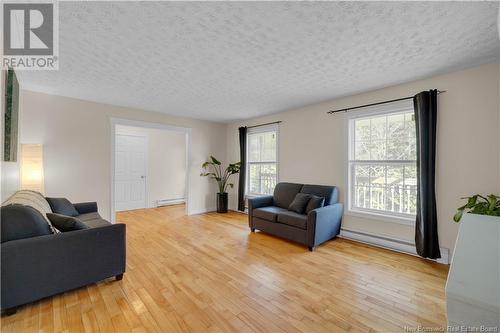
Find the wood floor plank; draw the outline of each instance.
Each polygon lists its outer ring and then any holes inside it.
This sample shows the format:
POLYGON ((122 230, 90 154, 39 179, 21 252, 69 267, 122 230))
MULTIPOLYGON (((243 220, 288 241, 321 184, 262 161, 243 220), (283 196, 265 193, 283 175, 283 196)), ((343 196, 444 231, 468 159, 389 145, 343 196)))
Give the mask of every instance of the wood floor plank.
POLYGON ((1 319, 2 332, 245 332, 403 332, 405 326, 422 326, 446 327, 444 288, 448 267, 415 257, 341 239, 336 239, 321 246, 314 252, 309 252, 305 247, 258 232, 250 234, 246 215, 234 212, 223 214, 210 213, 185 217, 183 205, 117 213, 117 221, 127 224, 127 270, 122 281, 111 279, 21 307, 16 314, 1 319))

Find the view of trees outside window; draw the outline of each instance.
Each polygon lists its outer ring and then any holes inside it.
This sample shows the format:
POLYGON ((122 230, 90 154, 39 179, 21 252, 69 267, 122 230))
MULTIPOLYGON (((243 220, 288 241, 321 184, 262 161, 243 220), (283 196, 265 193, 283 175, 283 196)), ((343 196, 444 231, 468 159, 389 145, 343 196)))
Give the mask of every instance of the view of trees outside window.
POLYGON ((276 131, 263 132, 249 133, 247 138, 248 150, 248 176, 247 183, 248 189, 247 194, 272 194, 277 181, 277 150, 276 146, 277 142, 276 137, 276 131))
POLYGON ((350 159, 349 164, 351 180, 350 196, 351 202, 351 209, 394 213, 411 216, 416 214, 417 183, 416 174, 416 140, 414 112, 409 110, 408 112, 388 114, 355 119, 351 120, 351 126, 350 159))

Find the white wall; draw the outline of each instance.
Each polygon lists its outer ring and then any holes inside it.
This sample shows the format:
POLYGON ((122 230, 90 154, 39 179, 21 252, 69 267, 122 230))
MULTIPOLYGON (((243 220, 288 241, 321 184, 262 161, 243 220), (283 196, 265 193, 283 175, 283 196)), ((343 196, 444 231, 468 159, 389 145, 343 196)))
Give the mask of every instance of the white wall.
POLYGON ((147 179, 148 189, 148 207, 156 207, 157 200, 166 199, 185 199, 186 183, 186 137, 185 133, 167 130, 118 125, 116 129, 116 134, 141 134, 148 137, 148 155, 149 159, 148 166, 148 175, 147 179))
POLYGON ((195 213, 215 209, 216 186, 205 177, 199 177, 201 165, 211 153, 225 160, 225 134, 226 126, 222 124, 179 117, 170 116, 165 114, 109 105, 52 95, 21 90, 22 128, 21 143, 40 143, 44 145, 45 192, 47 196, 64 196, 75 202, 82 201, 97 201, 103 217, 110 219, 111 157, 111 130, 110 117, 121 118, 191 128, 191 166, 189 170, 191 181, 189 192, 190 212, 195 213))
MULTIPOLYGON (((273 121, 281 120, 279 144, 279 180, 304 183, 337 185, 340 189, 341 201, 345 203, 346 163, 346 131, 344 114, 326 115, 328 110, 365 104, 413 95, 421 91, 431 89, 448 90, 445 94, 440 95, 438 103, 437 181, 438 228, 441 247, 453 250, 459 226, 451 220, 456 208, 462 204, 461 197, 476 193, 500 193, 500 165, 499 62, 466 70, 321 103, 279 113, 274 115, 231 124, 227 131, 228 149, 227 156, 228 160, 239 160, 238 132, 237 128, 244 125, 248 126, 273 121)), ((400 224, 351 216, 344 216, 343 227, 350 230, 362 231, 410 241, 414 241, 414 227, 400 224)), ((237 209, 237 188, 230 194, 230 208, 237 209)))
MULTIPOLYGON (((215 209, 215 185, 206 178, 199 177, 201 164, 210 153, 226 161, 239 161, 238 135, 237 128, 242 125, 252 125, 280 119, 280 180, 324 184, 334 184, 340 187, 342 202, 345 194, 345 162, 346 135, 343 114, 327 115, 328 110, 374 102, 410 95, 433 88, 448 91, 439 97, 437 179, 438 226, 441 246, 453 250, 458 228, 452 219, 455 210, 462 202, 459 198, 475 193, 500 193, 500 187, 500 62, 461 71, 312 105, 273 115, 227 125, 170 116, 164 114, 102 104, 22 90, 20 98, 20 143, 44 143, 45 193, 52 196, 66 196, 75 201, 97 200, 104 217, 109 218, 110 194, 110 117, 124 118, 192 128, 191 183, 192 213, 215 209)), ((410 226, 350 216, 345 216, 343 224, 346 229, 362 231, 413 241, 414 229, 410 226)), ((230 208, 237 209, 236 187, 230 195, 230 208)), ((2 167, 2 193, 5 186, 4 171, 2 167)))
MULTIPOLYGON (((0 142, 1 146, 0 151, 1 154, 0 159, 1 189, 0 194, 0 202, 4 201, 20 188, 20 165, 19 161, 20 153, 20 144, 18 144, 18 161, 14 162, 5 162, 3 159, 4 137, 5 102, 5 81, 7 72, 5 70, 1 70, 0 84, 1 88, 0 104, 1 110, 1 137, 0 142)), ((20 139, 21 131, 21 126, 22 110, 19 108, 18 129, 18 136, 20 139)))

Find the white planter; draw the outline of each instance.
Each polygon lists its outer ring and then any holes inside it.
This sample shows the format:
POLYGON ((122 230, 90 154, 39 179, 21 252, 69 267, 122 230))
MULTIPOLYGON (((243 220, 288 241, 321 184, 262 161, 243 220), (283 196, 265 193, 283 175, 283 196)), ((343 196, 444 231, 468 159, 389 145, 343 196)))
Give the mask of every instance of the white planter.
POLYGON ((460 223, 460 227, 446 286, 447 316, 449 326, 486 327, 496 327, 499 332, 500 330, 500 217, 496 217, 465 213, 460 223))

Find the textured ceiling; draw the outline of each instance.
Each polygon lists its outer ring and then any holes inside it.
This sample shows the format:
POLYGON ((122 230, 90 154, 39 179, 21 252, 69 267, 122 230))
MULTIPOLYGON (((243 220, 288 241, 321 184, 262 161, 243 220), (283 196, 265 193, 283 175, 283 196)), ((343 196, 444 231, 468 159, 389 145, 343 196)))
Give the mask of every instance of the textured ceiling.
POLYGON ((60 2, 60 66, 58 71, 26 71, 18 73, 21 85, 26 89, 190 117, 225 122, 268 114, 325 100, 473 66, 500 58, 500 44, 497 31, 498 2, 211 2, 70 2, 60 2))

